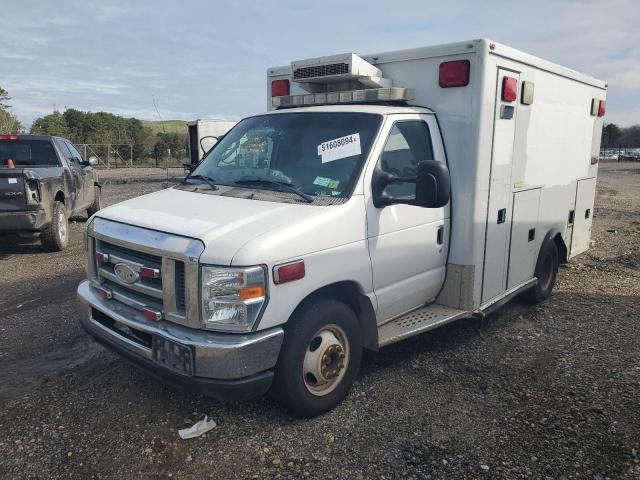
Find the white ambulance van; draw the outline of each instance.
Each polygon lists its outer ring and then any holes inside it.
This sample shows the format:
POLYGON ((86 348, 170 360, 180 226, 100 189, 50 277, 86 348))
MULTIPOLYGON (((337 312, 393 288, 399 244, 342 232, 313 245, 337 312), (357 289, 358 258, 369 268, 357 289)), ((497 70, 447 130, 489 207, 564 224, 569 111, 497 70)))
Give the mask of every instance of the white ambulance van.
POLYGON ((200 119, 187 123, 188 133, 188 147, 191 167, 195 167, 206 153, 213 147, 218 140, 238 123, 234 120, 223 120, 215 119, 211 120, 205 119, 200 119))
POLYGON ((289 66, 267 69, 268 112, 243 119, 224 136, 180 185, 105 208, 91 218, 86 232, 88 279, 80 284, 78 293, 89 309, 82 326, 94 337, 138 365, 169 380, 218 397, 241 399, 270 392, 294 412, 303 416, 315 416, 336 406, 347 394, 358 373, 363 349, 374 350, 464 317, 483 316, 517 296, 531 302, 541 302, 552 293, 559 265, 589 248, 601 129, 605 106, 605 82, 485 39, 466 42, 368 55, 345 54, 292 62, 289 66))

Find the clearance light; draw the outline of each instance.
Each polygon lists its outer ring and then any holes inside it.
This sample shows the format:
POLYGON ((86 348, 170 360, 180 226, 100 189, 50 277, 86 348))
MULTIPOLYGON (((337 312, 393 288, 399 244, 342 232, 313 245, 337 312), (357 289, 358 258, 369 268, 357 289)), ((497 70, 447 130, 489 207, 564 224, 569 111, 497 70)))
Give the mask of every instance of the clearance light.
POLYGON ((305 276, 305 265, 303 260, 299 260, 291 263, 275 266, 273 270, 274 274, 274 284, 280 284, 300 279, 305 276))
POLYGON ((162 317, 162 313, 158 311, 147 308, 143 308, 143 314, 146 319, 153 321, 159 321, 162 317))
POLYGON ((96 261, 100 263, 104 263, 109 261, 109 255, 101 252, 97 252, 96 250, 95 255, 95 257, 96 261))
POLYGON ((285 96, 289 95, 290 91, 289 79, 281 79, 272 81, 271 86, 271 97, 278 97, 285 96))
POLYGON ((388 88, 379 88, 334 92, 314 94, 295 95, 278 97, 272 97, 272 107, 293 107, 307 105, 318 105, 352 103, 380 102, 397 101, 408 101, 413 99, 413 90, 399 87, 392 87, 388 88))
POLYGON ((467 60, 460 60, 456 61, 442 62, 439 67, 439 86, 443 88, 458 87, 466 86, 469 84, 470 70, 470 62, 467 60))
POLYGON ((160 274, 160 270, 158 269, 151 268, 145 267, 140 267, 139 271, 138 272, 141 277, 148 278, 159 278, 160 274))
POLYGON ((599 117, 603 117, 605 114, 606 107, 606 103, 604 100, 600 100, 599 103, 598 111, 597 116, 599 117))
POLYGON ((516 100, 517 96, 517 79, 513 77, 504 76, 502 84, 502 101, 508 102, 512 102, 516 100))

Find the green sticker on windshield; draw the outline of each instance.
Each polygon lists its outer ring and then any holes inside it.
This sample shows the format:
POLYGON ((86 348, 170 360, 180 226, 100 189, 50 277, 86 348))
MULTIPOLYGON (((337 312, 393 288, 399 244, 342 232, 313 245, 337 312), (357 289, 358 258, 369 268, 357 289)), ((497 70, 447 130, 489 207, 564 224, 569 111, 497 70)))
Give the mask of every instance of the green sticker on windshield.
POLYGON ((324 177, 317 176, 313 183, 313 184, 331 189, 337 189, 340 182, 339 181, 324 177))

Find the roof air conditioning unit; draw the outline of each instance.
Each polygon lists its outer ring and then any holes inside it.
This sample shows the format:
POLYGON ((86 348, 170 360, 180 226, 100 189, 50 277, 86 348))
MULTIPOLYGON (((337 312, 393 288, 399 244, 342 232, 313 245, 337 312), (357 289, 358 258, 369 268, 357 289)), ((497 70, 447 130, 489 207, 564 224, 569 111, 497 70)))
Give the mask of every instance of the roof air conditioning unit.
POLYGON ((354 53, 328 56, 291 62, 293 81, 297 82, 306 90, 313 93, 333 91, 357 88, 388 88, 392 86, 392 81, 382 77, 382 71, 354 53))

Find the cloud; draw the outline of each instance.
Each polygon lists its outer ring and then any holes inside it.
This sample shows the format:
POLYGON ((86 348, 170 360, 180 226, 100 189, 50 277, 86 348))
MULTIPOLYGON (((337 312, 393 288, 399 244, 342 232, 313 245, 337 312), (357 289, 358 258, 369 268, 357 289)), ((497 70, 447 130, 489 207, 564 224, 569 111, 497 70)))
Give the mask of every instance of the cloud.
POLYGON ((375 0, 365 2, 327 0, 319 4, 288 0, 275 3, 244 0, 226 2, 157 0, 152 3, 103 0, 99 2, 24 0, 4 10, 0 20, 0 45, 1 85, 12 93, 15 113, 26 123, 54 108, 72 107, 87 110, 103 110, 146 118, 157 118, 152 101, 154 95, 164 118, 242 117, 266 109, 266 68, 286 64, 291 60, 347 51, 365 53, 487 37, 604 79, 609 82, 608 117, 625 124, 640 123, 637 87, 640 76, 640 35, 637 28, 640 10, 637 0, 540 0, 536 2, 469 1, 429 2, 418 0, 390 2, 375 0))

